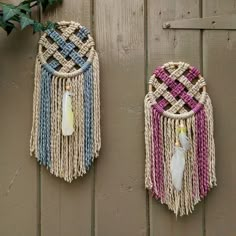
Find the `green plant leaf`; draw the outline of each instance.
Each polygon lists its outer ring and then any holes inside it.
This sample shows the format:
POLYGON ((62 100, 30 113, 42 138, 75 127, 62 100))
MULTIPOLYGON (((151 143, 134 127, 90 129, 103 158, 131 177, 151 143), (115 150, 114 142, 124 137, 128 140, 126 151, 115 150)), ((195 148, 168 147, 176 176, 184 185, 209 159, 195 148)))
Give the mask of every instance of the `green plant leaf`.
POLYGON ((58 25, 56 23, 49 21, 47 21, 46 24, 46 29, 52 29, 56 27, 58 25))
POLYGON ((9 5, 14 6, 11 4, 0 2, 0 6, 2 7, 6 5, 7 6, 11 6, 9 5))
POLYGON ((43 24, 44 23, 40 23, 35 21, 33 25, 33 31, 34 33, 44 31, 48 29, 52 29, 56 27, 57 25, 56 23, 49 21, 47 21, 47 22, 43 24))
POLYGON ((49 21, 45 23, 40 23, 36 21, 34 21, 31 17, 32 8, 40 4, 43 8, 43 10, 49 6, 64 2, 62 1, 64 0, 23 0, 17 5, 16 5, 0 2, 0 27, 4 29, 8 34, 15 28, 16 28, 15 23, 15 22, 20 23, 21 29, 23 29, 28 26, 31 25, 33 28, 34 33, 57 27, 57 24, 49 21))
POLYGON ((7 21, 16 15, 20 13, 19 9, 18 9, 14 6, 8 5, 4 5, 2 6, 3 14, 3 20, 6 22, 7 21))
POLYGON ((0 17, 0 27, 1 27, 7 32, 8 36, 15 27, 15 25, 13 24, 14 23, 8 22, 3 21, 3 19, 4 18, 0 17))
POLYGON ((31 12, 30 3, 27 1, 25 1, 21 3, 17 6, 18 8, 19 9, 27 13, 30 13, 31 12))
POLYGON ((21 28, 22 30, 29 25, 33 25, 34 24, 34 20, 30 19, 27 15, 23 14, 21 14, 20 17, 20 22, 21 28))
POLYGON ((13 23, 9 22, 7 22, 6 26, 4 28, 7 33, 7 35, 9 35, 15 27, 15 25, 13 23))
POLYGON ((62 3, 62 0, 49 0, 49 4, 51 5, 59 3, 62 3))
POLYGON ((64 1, 62 0, 39 0, 42 6, 43 10, 43 11, 49 6, 56 4, 61 3, 64 1))
POLYGON ((41 23, 37 22, 34 22, 33 27, 33 31, 34 33, 39 32, 41 32, 42 31, 44 27, 41 23))

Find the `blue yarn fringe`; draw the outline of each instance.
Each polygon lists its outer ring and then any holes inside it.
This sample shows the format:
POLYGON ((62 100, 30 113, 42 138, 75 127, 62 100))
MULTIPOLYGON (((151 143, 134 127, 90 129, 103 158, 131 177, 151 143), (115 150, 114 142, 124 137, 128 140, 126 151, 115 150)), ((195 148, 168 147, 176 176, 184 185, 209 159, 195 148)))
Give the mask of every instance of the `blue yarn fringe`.
POLYGON ((84 73, 84 129, 85 135, 84 146, 85 166, 87 171, 90 167, 93 161, 93 149, 92 151, 93 145, 93 130, 94 126, 93 121, 93 112, 94 114, 93 107, 93 70, 91 65, 84 73))
POLYGON ((50 128, 51 130, 51 106, 50 108, 51 100, 51 88, 52 74, 51 74, 43 68, 42 67, 41 82, 40 110, 39 131, 39 163, 45 166, 50 167, 51 153, 51 149, 50 145, 51 145, 50 139, 51 133, 50 128))
MULTIPOLYGON (((51 100, 51 89, 52 75, 53 74, 49 73, 43 66, 41 74, 41 83, 40 106, 39 134, 39 163, 47 167, 50 167, 51 155, 51 106, 50 108, 51 100)), ((94 126, 93 121, 94 112, 93 107, 93 69, 91 65, 84 71, 84 134, 85 132, 84 141, 84 151, 85 167, 87 171, 89 169, 93 161, 93 141, 94 143, 93 136, 93 130, 94 126)))

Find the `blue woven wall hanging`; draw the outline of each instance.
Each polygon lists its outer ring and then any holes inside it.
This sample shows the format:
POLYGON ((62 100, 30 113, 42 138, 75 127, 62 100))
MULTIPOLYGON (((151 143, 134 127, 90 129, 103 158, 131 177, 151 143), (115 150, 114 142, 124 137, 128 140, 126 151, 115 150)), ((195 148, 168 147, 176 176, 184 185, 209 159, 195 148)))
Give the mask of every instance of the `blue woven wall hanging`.
POLYGON ((46 166, 50 173, 67 181, 70 182, 79 176, 83 176, 89 169, 94 159, 98 156, 101 145, 100 122, 100 101, 99 78, 99 66, 98 55, 94 48, 94 41, 89 32, 88 29, 75 22, 59 22, 57 28, 48 30, 43 34, 39 41, 39 51, 36 59, 35 70, 33 105, 33 119, 30 144, 30 153, 36 157, 40 164, 46 166))

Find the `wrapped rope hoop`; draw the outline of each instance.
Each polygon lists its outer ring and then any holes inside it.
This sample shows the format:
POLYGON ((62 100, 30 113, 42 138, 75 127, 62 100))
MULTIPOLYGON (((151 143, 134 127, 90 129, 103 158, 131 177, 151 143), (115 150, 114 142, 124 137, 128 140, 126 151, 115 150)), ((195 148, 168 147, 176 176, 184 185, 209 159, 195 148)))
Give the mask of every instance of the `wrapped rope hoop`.
MULTIPOLYGON (((206 90, 206 86, 204 86, 203 85, 202 90, 203 88, 202 95, 199 100, 199 102, 196 106, 195 109, 185 113, 177 114, 172 113, 167 110, 161 109, 163 108, 159 106, 159 104, 156 105, 157 109, 161 111, 162 111, 163 115, 167 117, 179 119, 182 119, 187 118, 192 116, 200 110, 202 106, 205 102, 206 97, 207 93, 206 90)), ((149 84, 149 91, 152 97, 153 93, 153 88, 152 84, 149 84)), ((198 78, 203 81, 205 79, 200 75, 199 74, 198 78)), ((154 79, 153 77, 151 80, 154 79)))
POLYGON ((82 73, 87 69, 92 62, 95 54, 94 44, 94 40, 90 35, 87 29, 76 22, 59 22, 58 30, 63 32, 61 34, 54 30, 48 30, 41 38, 39 42, 39 50, 38 55, 41 62, 44 67, 49 71, 56 76, 65 77, 73 77, 82 73), (59 65, 63 65, 61 69, 58 72, 56 69, 59 65), (56 58, 52 61, 48 61, 52 56, 56 58), (88 54, 87 60, 83 60, 83 57, 88 54), (80 68, 76 70, 73 66, 80 66, 80 68), (80 49, 78 52, 73 49, 76 47, 80 49), (52 45, 49 40, 51 38, 54 42, 52 45), (82 41, 87 37, 86 44, 82 41), (58 49, 63 49, 61 54, 58 49), (70 59, 68 61, 65 56, 70 59), (69 43, 66 42, 68 39, 69 43), (78 32, 76 35, 76 30, 78 32))
POLYGON ((201 76, 198 70, 186 63, 181 62, 177 63, 169 62, 156 69, 149 81, 149 91, 145 98, 145 137, 146 153, 145 184, 146 188, 151 190, 155 198, 159 199, 177 214, 183 215, 192 212, 195 206, 202 198, 206 196, 211 187, 216 186, 215 165, 215 148, 213 134, 213 118, 211 101, 207 92, 205 79, 201 76))
POLYGON ((76 22, 64 22, 58 22, 58 29, 51 29, 46 31, 41 37, 39 41, 39 47, 35 65, 34 95, 33 110, 33 121, 31 134, 30 149, 31 155, 34 153, 38 161, 49 169, 51 173, 69 182, 76 178, 85 174, 89 169, 95 157, 97 157, 101 146, 100 121, 100 100, 99 77, 99 63, 94 41, 89 32, 88 29, 76 22))

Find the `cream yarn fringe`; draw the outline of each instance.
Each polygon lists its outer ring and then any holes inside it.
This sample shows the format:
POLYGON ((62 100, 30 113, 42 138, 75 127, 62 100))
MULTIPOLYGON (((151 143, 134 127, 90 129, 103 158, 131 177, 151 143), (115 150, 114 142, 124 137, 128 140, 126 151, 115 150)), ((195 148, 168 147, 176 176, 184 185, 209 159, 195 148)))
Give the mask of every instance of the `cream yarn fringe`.
MULTIPOLYGON (((185 126, 187 130, 187 135, 189 138, 190 144, 190 148, 187 152, 186 156, 182 190, 180 192, 176 191, 172 183, 170 168, 171 159, 173 155, 176 139, 178 135, 178 131, 177 130, 180 124, 180 120, 167 117, 161 116, 160 127, 161 125, 161 135, 163 144, 162 149, 163 160, 164 192, 163 197, 160 198, 162 204, 166 204, 170 210, 174 211, 175 214, 182 216, 193 212, 195 206, 201 199, 199 191, 199 176, 196 146, 197 139, 196 134, 196 116, 192 116, 183 120, 185 126)), ((144 110, 145 112, 145 141, 146 151, 145 174, 145 185, 147 189, 153 191, 155 183, 160 180, 155 178, 155 169, 153 166, 154 149, 153 136, 152 111, 152 105, 156 103, 148 93, 145 98, 144 110)), ((216 185, 215 162, 215 147, 213 135, 214 131, 213 122, 213 114, 211 101, 208 95, 207 95, 204 107, 207 124, 207 140, 206 140, 208 148, 208 159, 207 157, 208 165, 208 183, 209 189, 216 185)))
MULTIPOLYGON (((71 78, 59 77, 52 75, 51 90, 51 114, 50 127, 51 125, 50 152, 51 159, 49 167, 50 173, 67 181, 70 182, 79 176, 83 176, 87 171, 85 166, 84 147, 84 93, 83 89, 84 85, 84 75, 83 73, 71 78), (63 136, 61 131, 62 123, 62 101, 66 86, 68 82, 71 88, 70 92, 72 93, 72 107, 73 107, 75 131, 71 136, 63 136)), ((93 124, 92 161, 97 157, 101 146, 100 117, 100 100, 99 77, 99 63, 96 51, 92 62, 93 80, 93 118, 92 122, 93 124)), ((30 144, 30 154, 35 156, 39 160, 39 131, 40 109, 41 70, 42 66, 39 58, 37 56, 35 67, 34 92, 33 99, 33 120, 30 144)))

